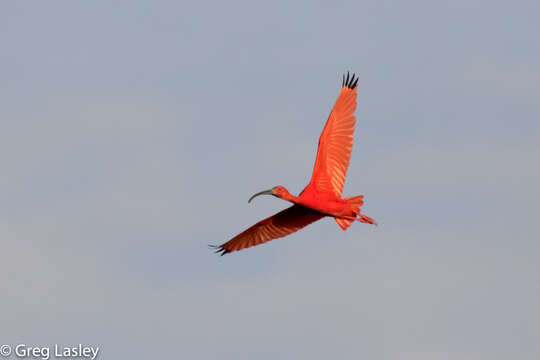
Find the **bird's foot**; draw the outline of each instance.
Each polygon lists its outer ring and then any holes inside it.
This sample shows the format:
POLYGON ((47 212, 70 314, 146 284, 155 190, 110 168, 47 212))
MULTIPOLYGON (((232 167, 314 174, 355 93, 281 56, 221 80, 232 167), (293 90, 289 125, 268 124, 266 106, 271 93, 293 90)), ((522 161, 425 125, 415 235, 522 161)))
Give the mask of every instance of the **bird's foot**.
POLYGON ((358 214, 358 218, 356 218, 356 220, 361 222, 366 223, 372 224, 377 226, 377 223, 371 218, 367 216, 362 214, 358 214))

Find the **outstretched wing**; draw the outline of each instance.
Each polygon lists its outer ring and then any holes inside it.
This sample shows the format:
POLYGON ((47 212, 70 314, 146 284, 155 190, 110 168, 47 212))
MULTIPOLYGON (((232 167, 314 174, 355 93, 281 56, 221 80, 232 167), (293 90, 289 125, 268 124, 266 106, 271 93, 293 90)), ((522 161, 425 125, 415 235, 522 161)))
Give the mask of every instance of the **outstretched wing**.
POLYGON ((301 205, 296 204, 276 214, 257 223, 246 230, 220 246, 210 246, 217 249, 217 252, 223 255, 227 253, 258 245, 277 238, 283 237, 295 232, 308 225, 322 218, 324 215, 301 205))
POLYGON ((355 79, 355 74, 350 77, 348 73, 346 78, 344 76, 341 90, 337 100, 330 114, 319 140, 317 155, 310 185, 315 187, 320 191, 325 191, 333 193, 338 197, 341 197, 349 162, 354 139, 353 134, 356 120, 353 114, 357 106, 356 99, 357 93, 356 93, 358 78, 355 79))

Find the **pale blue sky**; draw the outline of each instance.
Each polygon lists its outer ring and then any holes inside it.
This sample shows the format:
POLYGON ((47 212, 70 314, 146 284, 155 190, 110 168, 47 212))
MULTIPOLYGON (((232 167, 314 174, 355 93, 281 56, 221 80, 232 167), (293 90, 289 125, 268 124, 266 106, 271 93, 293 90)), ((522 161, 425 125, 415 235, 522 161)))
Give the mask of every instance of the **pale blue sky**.
POLYGON ((293 2, 57 1, 39 2, 5 1, 0 4, 0 218, 1 344, 91 344, 101 346, 101 359, 278 359, 537 360, 540 356, 540 205, 540 4, 536 1, 415 1, 293 2), (350 69, 359 75, 357 129, 344 195, 365 194, 364 212, 379 222, 378 228, 356 223, 346 233, 328 218, 284 239, 219 258, 205 246, 224 242, 253 223, 289 205, 270 196, 247 204, 252 193, 280 184, 297 194, 310 179, 319 135, 339 91, 342 73, 350 69))

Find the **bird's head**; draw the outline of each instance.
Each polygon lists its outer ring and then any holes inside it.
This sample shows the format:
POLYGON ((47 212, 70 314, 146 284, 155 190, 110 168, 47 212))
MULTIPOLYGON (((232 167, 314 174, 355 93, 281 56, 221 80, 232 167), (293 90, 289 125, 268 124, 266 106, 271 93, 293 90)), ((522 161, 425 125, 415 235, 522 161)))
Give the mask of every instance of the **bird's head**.
POLYGON ((256 197, 260 195, 271 195, 284 199, 286 199, 291 196, 288 190, 284 187, 280 185, 279 185, 270 189, 259 192, 253 195, 248 201, 248 203, 250 202, 256 197))

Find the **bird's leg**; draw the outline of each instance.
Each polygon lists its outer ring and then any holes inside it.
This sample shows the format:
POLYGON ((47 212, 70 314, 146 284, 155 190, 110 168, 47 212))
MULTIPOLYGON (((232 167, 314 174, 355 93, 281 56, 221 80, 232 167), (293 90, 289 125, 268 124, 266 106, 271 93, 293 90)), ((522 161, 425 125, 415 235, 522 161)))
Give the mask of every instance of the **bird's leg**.
POLYGON ((357 217, 351 219, 364 223, 367 223, 372 224, 377 226, 377 223, 371 218, 367 216, 360 213, 360 208, 357 208, 352 210, 357 217))
POLYGON ((358 218, 354 219, 360 222, 367 223, 375 225, 377 225, 377 223, 371 218, 365 215, 361 214, 357 214, 358 216, 358 218))
POLYGON ((377 223, 371 218, 365 215, 358 213, 355 214, 359 217, 355 217, 343 216, 338 218, 340 218, 355 221, 355 220, 363 223, 367 223, 372 224, 377 226, 377 223))

